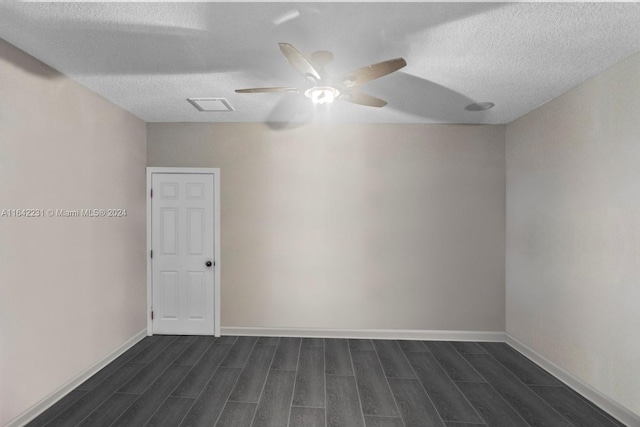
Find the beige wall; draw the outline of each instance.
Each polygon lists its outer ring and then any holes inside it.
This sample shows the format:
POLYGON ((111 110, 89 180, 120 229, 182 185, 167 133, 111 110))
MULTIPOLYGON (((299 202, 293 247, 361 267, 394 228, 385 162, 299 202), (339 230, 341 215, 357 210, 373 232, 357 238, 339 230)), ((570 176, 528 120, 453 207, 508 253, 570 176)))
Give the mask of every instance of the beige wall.
POLYGON ((222 327, 236 327, 504 331, 504 225, 505 183, 503 126, 394 125, 333 125, 311 124, 292 130, 272 130, 264 124, 164 124, 148 124, 147 166, 221 167, 222 327))
POLYGON ((640 54, 637 54, 507 126, 507 239, 506 264, 507 332, 574 376, 640 415, 640 88, 640 54))
POLYGON ((18 218, 0 217, 0 426, 4 424, 110 353, 145 328, 146 281, 145 262, 145 123, 8 44, 0 39, 0 209, 32 208, 36 209, 127 208, 127 218, 18 218))

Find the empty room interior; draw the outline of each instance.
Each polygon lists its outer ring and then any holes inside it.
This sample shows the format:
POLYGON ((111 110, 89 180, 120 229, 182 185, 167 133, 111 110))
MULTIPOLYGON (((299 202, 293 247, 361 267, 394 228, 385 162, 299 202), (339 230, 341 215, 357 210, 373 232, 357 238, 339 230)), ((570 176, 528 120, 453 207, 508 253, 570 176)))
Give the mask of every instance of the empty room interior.
POLYGON ((159 3, 4 3, 0 4, 0 426, 268 426, 272 427, 549 426, 640 426, 640 3, 239 2, 159 3))

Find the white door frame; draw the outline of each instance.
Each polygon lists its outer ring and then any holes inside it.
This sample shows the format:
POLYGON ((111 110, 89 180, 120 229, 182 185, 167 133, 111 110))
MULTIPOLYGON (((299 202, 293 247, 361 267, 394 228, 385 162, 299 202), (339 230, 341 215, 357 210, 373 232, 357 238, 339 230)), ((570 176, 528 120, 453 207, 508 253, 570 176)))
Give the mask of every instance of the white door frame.
POLYGON ((147 333, 148 337, 153 334, 151 314, 152 304, 152 265, 151 254, 152 246, 151 239, 152 235, 151 220, 152 216, 151 201, 152 174, 156 173, 171 174, 209 174, 213 175, 214 181, 214 260, 215 264, 214 273, 214 336, 220 337, 220 281, 221 277, 220 232, 220 168, 191 168, 169 167, 146 167, 147 195, 147 251, 146 255, 147 261, 147 333))

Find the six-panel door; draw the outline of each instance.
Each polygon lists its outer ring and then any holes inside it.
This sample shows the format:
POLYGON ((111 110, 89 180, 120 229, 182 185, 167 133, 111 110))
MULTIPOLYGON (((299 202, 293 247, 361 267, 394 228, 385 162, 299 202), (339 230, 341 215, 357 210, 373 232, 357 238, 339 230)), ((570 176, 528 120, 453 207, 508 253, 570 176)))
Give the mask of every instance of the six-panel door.
POLYGON ((214 335, 214 329, 214 179, 212 174, 188 174, 152 173, 152 180, 152 268, 153 334, 200 335, 214 335))

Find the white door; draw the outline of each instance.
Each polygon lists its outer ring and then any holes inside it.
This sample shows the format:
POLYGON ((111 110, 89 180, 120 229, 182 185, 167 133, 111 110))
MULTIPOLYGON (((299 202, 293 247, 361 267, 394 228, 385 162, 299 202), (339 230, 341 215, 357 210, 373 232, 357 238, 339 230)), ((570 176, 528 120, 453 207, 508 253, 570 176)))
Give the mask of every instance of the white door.
POLYGON ((152 328, 154 334, 199 335, 214 335, 214 276, 215 263, 214 242, 214 175, 206 174, 152 173, 151 215, 152 281, 152 328))

